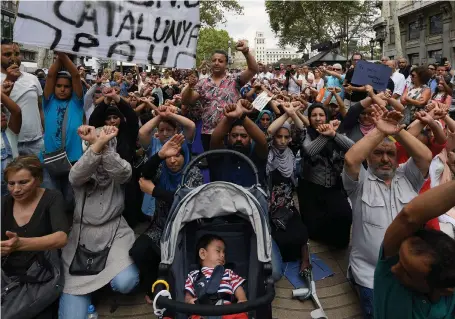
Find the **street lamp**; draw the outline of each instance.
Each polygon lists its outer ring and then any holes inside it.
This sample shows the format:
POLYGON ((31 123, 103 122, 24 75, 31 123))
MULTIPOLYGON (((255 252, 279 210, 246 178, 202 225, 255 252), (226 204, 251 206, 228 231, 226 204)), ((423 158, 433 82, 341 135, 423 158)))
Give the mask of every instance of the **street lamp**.
POLYGON ((231 40, 229 40, 228 43, 228 65, 231 64, 231 40))
POLYGON ((375 41, 376 40, 372 39, 370 41, 370 46, 371 60, 373 60, 374 56, 374 51, 375 41))

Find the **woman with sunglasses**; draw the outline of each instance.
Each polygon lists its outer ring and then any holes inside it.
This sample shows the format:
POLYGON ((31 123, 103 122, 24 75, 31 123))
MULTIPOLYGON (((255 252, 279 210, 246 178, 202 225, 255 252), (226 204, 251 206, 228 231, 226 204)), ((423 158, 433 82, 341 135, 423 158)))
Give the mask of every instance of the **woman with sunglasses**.
POLYGON ((430 79, 431 75, 427 68, 423 66, 413 68, 410 75, 411 79, 411 85, 406 88, 401 98, 401 102, 405 107, 404 118, 404 122, 407 126, 410 124, 414 117, 415 112, 420 111, 426 106, 429 101, 431 97, 431 91, 427 84, 430 79))

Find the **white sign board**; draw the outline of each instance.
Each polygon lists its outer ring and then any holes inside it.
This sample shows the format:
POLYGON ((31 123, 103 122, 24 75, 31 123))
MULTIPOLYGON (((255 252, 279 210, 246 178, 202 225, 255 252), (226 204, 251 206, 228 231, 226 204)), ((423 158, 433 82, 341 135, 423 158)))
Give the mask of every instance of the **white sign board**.
POLYGON ((93 1, 62 1, 48 0, 46 1, 19 1, 18 12, 14 27, 14 41, 23 44, 27 44, 75 54, 82 56, 91 56, 99 58, 180 68, 191 68, 195 67, 197 41, 200 27, 199 14, 199 1, 194 0, 186 1, 138 1, 93 1))
POLYGON ((261 92, 263 93, 259 94, 253 102, 253 107, 259 111, 262 111, 264 108, 272 98, 272 97, 267 94, 266 92, 261 92))

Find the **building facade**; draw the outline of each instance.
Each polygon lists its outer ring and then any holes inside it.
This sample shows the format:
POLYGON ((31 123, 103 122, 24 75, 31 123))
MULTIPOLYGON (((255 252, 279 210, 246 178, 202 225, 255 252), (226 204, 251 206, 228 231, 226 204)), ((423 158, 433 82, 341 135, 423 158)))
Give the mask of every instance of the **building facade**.
MULTIPOLYGON (((453 63, 455 60, 455 2, 451 1, 427 0, 408 0, 406 1, 396 1, 396 5, 398 20, 400 28, 401 44, 404 58, 407 58, 410 64, 418 65, 437 62, 442 64, 442 59, 446 58, 453 63)), ((390 1, 377 1, 381 8, 381 17, 375 20, 373 27, 376 33, 376 40, 382 44, 383 55, 396 59, 398 58, 395 46, 395 32, 392 19, 390 1)))
POLYGON ((277 48, 266 48, 266 40, 263 32, 257 30, 254 42, 255 40, 255 50, 254 54, 257 61, 266 64, 270 64, 275 63, 281 59, 295 59, 300 58, 300 54, 297 53, 296 50, 288 48, 283 49, 277 48))

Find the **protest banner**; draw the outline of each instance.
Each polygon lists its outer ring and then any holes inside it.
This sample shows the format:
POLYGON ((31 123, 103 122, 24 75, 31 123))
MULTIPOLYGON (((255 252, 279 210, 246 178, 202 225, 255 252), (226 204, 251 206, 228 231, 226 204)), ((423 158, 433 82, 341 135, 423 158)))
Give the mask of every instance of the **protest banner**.
POLYGON ((267 94, 266 92, 261 92, 263 93, 259 94, 253 102, 252 104, 254 108, 258 110, 258 111, 262 111, 264 108, 272 98, 272 97, 267 94))
POLYGON ((357 62, 352 79, 351 83, 358 85, 364 85, 368 84, 372 86, 376 91, 384 91, 387 87, 388 82, 390 77, 392 73, 392 69, 386 65, 373 63, 361 60, 357 62))
POLYGON ((47 1, 20 1, 17 16, 14 27, 14 41, 23 44, 28 44, 83 56, 91 56, 99 58, 180 68, 191 68, 195 67, 197 41, 200 27, 199 14, 199 1, 112 1, 61 1, 49 0, 47 1))

